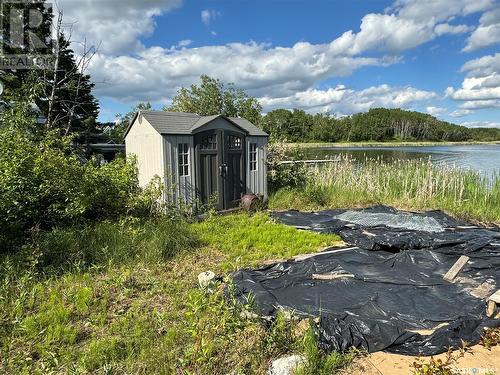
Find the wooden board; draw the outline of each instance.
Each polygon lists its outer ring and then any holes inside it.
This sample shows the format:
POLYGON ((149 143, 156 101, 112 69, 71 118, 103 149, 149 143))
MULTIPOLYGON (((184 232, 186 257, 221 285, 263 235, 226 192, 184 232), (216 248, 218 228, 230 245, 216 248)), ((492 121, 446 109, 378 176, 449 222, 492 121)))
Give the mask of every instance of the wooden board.
POLYGON ((358 249, 357 247, 352 247, 348 248, 345 248, 335 249, 327 251, 318 252, 316 253, 299 255, 292 257, 293 261, 297 262, 298 261, 302 261, 313 257, 318 256, 337 253, 351 250, 358 249))
POLYGON ((500 289, 499 289, 486 300, 491 301, 492 301, 496 303, 496 304, 500 304, 500 289))
POLYGON ((443 279, 447 281, 452 282, 465 265, 469 260, 470 259, 468 256, 462 255, 444 276, 443 279))
POLYGON ((349 278, 353 278, 356 276, 355 275, 348 273, 329 273, 325 274, 312 274, 312 279, 319 280, 335 280, 349 278))

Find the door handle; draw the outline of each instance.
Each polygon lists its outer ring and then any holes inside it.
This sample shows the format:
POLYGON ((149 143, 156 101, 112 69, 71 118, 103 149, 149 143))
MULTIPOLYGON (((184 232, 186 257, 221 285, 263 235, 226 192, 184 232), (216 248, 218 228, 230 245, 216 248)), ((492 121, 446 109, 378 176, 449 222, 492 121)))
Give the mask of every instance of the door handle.
POLYGON ((228 168, 226 164, 223 164, 219 166, 219 173, 221 177, 225 177, 225 176, 227 173, 227 168, 228 168))

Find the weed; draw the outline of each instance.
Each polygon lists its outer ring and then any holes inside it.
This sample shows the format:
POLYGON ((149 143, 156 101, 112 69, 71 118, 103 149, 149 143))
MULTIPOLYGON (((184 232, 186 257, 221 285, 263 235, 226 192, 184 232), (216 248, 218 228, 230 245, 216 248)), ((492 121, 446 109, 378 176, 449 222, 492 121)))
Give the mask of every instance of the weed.
POLYGON ((435 359, 431 356, 428 362, 420 358, 413 362, 412 366, 414 375, 453 375, 454 371, 452 366, 458 359, 464 355, 465 351, 461 350, 458 354, 454 355, 452 351, 449 349, 445 356, 444 360, 440 359, 435 359))
POLYGON ((480 343, 482 345, 490 351, 491 347, 495 346, 500 344, 500 327, 495 327, 497 328, 489 328, 485 330, 481 338, 480 343))
POLYGON ((317 343, 317 337, 313 329, 309 328, 305 333, 301 340, 300 344, 301 350, 304 354, 306 359, 305 364, 294 373, 297 375, 323 375, 333 374, 349 365, 359 353, 357 350, 353 349, 344 354, 338 352, 326 353, 319 349, 317 343))

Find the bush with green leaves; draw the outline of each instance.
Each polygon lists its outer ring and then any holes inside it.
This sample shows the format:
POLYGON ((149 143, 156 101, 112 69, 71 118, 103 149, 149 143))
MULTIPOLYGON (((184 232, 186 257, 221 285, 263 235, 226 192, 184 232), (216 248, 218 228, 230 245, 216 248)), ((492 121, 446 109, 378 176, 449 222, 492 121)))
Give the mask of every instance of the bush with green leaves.
POLYGON ((276 191, 282 188, 293 188, 305 186, 308 170, 303 163, 283 163, 284 161, 291 160, 299 160, 303 159, 300 149, 287 146, 285 142, 274 142, 269 144, 268 149, 267 168, 268 166, 268 182, 269 190, 272 192, 276 191))
POLYGON ((72 149, 69 138, 61 138, 51 132, 37 139, 29 132, 11 127, 2 127, 0 131, 0 199, 0 248, 4 249, 23 236, 24 231, 36 228, 43 229, 97 219, 116 218, 125 213, 132 203, 132 198, 141 192, 138 186, 135 162, 119 159, 102 166, 93 161, 83 162, 72 149))

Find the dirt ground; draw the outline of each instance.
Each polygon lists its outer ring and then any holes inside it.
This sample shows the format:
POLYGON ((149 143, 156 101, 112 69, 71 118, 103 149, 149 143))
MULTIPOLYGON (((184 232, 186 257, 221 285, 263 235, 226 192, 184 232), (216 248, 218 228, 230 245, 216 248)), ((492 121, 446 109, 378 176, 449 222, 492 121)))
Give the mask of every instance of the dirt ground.
MULTIPOLYGON (((382 352, 377 352, 358 360, 346 373, 346 375, 356 375, 360 374, 369 375, 399 375, 412 374, 413 369, 412 364, 418 357, 406 356, 382 352)), ((489 350, 482 346, 477 345, 470 348, 462 357, 457 359, 450 367, 454 373, 458 374, 485 375, 500 374, 500 346, 493 347, 489 350)), ((434 355, 434 359, 439 359, 445 360, 446 354, 434 355)), ((430 357, 419 357, 427 362, 430 360, 430 357)), ((453 355, 458 356, 461 352, 455 351, 453 355)))

